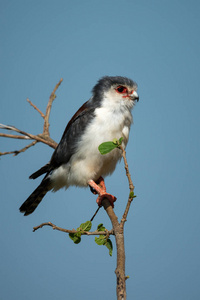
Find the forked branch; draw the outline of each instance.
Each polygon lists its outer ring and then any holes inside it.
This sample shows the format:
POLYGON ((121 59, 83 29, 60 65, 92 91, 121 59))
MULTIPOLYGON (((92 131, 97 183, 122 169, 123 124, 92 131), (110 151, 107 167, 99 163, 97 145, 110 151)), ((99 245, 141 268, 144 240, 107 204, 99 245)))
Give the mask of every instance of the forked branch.
POLYGON ((20 135, 0 133, 0 137, 4 137, 18 139, 31 140, 35 140, 29 144, 21 149, 19 150, 4 152, 0 152, 0 155, 14 154, 14 156, 15 156, 25 151, 36 144, 37 142, 41 142, 46 144, 55 149, 57 145, 57 144, 54 140, 50 138, 49 127, 49 121, 50 113, 52 105, 53 102, 56 97, 56 92, 61 83, 62 83, 63 79, 61 78, 59 82, 56 85, 54 89, 49 98, 49 99, 46 110, 46 114, 43 114, 41 110, 28 99, 27 100, 32 107, 39 113, 44 120, 43 131, 42 133, 35 135, 21 130, 13 126, 3 125, 5 124, 0 124, 0 129, 6 130, 10 130, 14 132, 20 133, 20 135))
MULTIPOLYGON (((33 232, 34 232, 39 229, 45 226, 49 226, 53 228, 55 230, 61 231, 67 233, 78 233, 78 231, 74 229, 70 230, 59 227, 54 224, 50 222, 45 222, 35 227, 33 227, 33 232)), ((91 231, 86 231, 82 232, 82 235, 112 235, 114 234, 113 230, 107 231, 101 231, 95 230, 97 231, 89 232, 91 231)))

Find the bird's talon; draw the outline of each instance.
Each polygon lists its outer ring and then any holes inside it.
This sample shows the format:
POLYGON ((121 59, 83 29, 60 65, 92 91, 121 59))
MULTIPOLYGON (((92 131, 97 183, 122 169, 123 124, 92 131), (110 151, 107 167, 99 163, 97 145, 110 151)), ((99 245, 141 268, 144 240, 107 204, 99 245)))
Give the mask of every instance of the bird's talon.
POLYGON ((117 198, 116 197, 112 195, 107 193, 102 193, 104 194, 99 195, 96 201, 99 207, 103 206, 102 205, 102 200, 105 198, 107 198, 109 201, 112 207, 114 208, 114 202, 115 202, 117 198))
POLYGON ((114 208, 114 202, 115 202, 117 198, 114 196, 106 192, 106 189, 104 180, 101 176, 97 181, 90 180, 88 183, 92 192, 95 194, 99 194, 99 195, 96 201, 99 207, 103 206, 102 205, 102 200, 105 198, 107 198, 109 201, 112 207, 114 208))

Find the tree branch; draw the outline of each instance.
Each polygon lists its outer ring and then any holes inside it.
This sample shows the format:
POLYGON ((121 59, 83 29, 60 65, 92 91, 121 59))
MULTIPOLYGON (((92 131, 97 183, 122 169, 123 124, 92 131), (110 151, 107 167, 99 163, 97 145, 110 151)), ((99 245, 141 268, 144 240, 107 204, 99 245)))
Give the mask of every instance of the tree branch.
POLYGON ((52 105, 53 102, 56 97, 55 93, 62 82, 64 80, 61 78, 59 82, 56 85, 54 89, 49 98, 48 105, 47 103, 46 113, 44 117, 44 121, 43 134, 46 135, 50 136, 49 131, 49 125, 50 127, 49 121, 50 113, 52 105))
POLYGON ((28 145, 20 150, 18 150, 7 152, 1 153, 0 151, 0 156, 8 154, 14 154, 14 156, 18 155, 20 153, 24 152, 29 148, 33 146, 38 142, 36 141, 34 141, 28 145))
MULTIPOLYGON (((54 224, 50 222, 45 222, 35 227, 33 227, 33 232, 34 232, 39 229, 45 226, 49 226, 53 228, 55 230, 61 231, 67 233, 76 233, 80 232, 74 229, 70 230, 59 227, 54 224)), ((112 235, 114 234, 113 230, 107 231, 100 231, 96 230, 92 232, 86 231, 81 232, 82 235, 112 235)))
POLYGON ((49 98, 49 99, 46 110, 46 114, 44 115, 41 110, 28 99, 27 100, 30 105, 39 113, 44 120, 43 131, 42 133, 35 135, 21 130, 13 126, 6 125, 2 124, 0 124, 0 129, 9 130, 22 134, 20 135, 8 134, 0 133, 0 137, 5 137, 9 138, 22 139, 30 140, 31 139, 35 141, 31 143, 25 147, 20 150, 10 151, 4 152, 0 152, 0 156, 3 155, 12 154, 17 155, 25 151, 36 144, 37 142, 41 142, 45 144, 46 144, 54 149, 57 147, 57 143, 52 139, 50 138, 49 127, 49 119, 53 101, 56 97, 55 93, 62 82, 64 80, 61 78, 59 82, 56 85, 54 89, 49 98))
POLYGON ((27 102, 37 111, 38 111, 42 118, 44 119, 45 117, 45 115, 41 112, 39 108, 36 107, 38 106, 34 105, 27 97, 27 102))
POLYGON ((17 139, 27 139, 25 140, 31 139, 27 136, 23 136, 17 135, 6 134, 0 133, 0 137, 14 138, 17 139))
POLYGON ((102 204, 110 219, 112 224, 116 242, 117 252, 117 266, 115 271, 117 282, 116 291, 118 300, 125 300, 126 298, 126 286, 125 265, 125 255, 124 238, 124 234, 123 229, 120 225, 112 207, 108 199, 104 198, 102 201, 102 204))
MULTIPOLYGON (((49 137, 42 134, 34 135, 21 130, 13 126, 9 126, 2 124, 0 124, 0 128, 2 129, 11 130, 21 134, 24 136, 24 139, 30 139, 38 141, 36 142, 41 142, 46 144, 55 149, 57 145, 58 144, 49 137)), ((18 139, 18 136, 17 137, 18 139)))
POLYGON ((120 224, 121 227, 123 227, 125 222, 126 222, 128 213, 130 208, 130 206, 132 202, 134 197, 135 197, 134 192, 134 187, 129 170, 129 169, 126 156, 126 152, 124 148, 120 145, 119 148, 120 148, 122 152, 122 156, 124 161, 125 171, 126 169, 126 174, 129 184, 129 189, 130 191, 128 201, 122 218, 120 224))

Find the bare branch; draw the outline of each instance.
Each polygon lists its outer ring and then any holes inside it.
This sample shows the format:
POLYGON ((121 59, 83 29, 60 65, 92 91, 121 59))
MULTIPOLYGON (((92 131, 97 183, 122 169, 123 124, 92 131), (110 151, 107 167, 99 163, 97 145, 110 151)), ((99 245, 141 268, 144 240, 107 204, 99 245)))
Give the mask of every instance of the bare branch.
POLYGON ((122 151, 122 156, 124 160, 124 162, 126 173, 127 179, 128 177, 129 187, 130 191, 133 191, 134 189, 134 187, 131 177, 129 170, 127 161, 126 156, 126 152, 124 148, 120 145, 119 147, 122 151))
POLYGON ((119 147, 122 151, 122 155, 124 162, 126 173, 126 175, 128 179, 129 185, 129 189, 130 191, 128 201, 123 215, 121 221, 120 226, 123 228, 125 221, 126 223, 128 213, 130 208, 130 206, 133 200, 134 196, 134 187, 129 170, 127 161, 126 156, 126 152, 124 148, 120 145, 119 147))
POLYGON ((14 138, 17 139, 24 139, 28 140, 31 138, 26 136, 16 135, 6 134, 0 133, 0 137, 14 138))
POLYGON ((19 152, 14 155, 14 156, 18 155, 20 153, 24 152, 31 147, 35 145, 38 141, 34 140, 36 141, 34 141, 23 148, 20 150, 16 152, 19 152))
POLYGON ((12 156, 15 156, 23 152, 24 152, 29 148, 33 146, 37 143, 37 141, 33 141, 33 142, 29 144, 23 148, 22 149, 8 152, 5 152, 1 153, 0 151, 0 156, 10 154, 15 154, 12 156))
POLYGON ((22 134, 20 135, 8 134, 0 133, 0 137, 4 137, 18 139, 24 139, 29 140, 31 139, 35 141, 31 143, 25 147, 20 150, 1 152, 0 155, 12 154, 17 155, 25 151, 36 144, 37 142, 41 142, 45 144, 46 144, 54 149, 57 147, 57 143, 52 139, 50 138, 49 129, 49 118, 52 105, 53 102, 56 97, 55 93, 63 80, 62 77, 59 82, 56 85, 53 91, 50 96, 47 106, 46 111, 46 115, 43 114, 41 110, 28 99, 27 100, 32 107, 41 115, 44 120, 43 133, 41 134, 34 135, 21 130, 13 126, 8 125, 0 124, 0 129, 9 130, 22 134))
POLYGON ((0 124, 0 129, 13 130, 13 127, 8 125, 0 124))
POLYGON ((18 154, 18 151, 17 150, 15 151, 1 152, 0 151, 0 156, 11 154, 14 154, 14 156, 18 154))
MULTIPOLYGON (((19 133, 23 135, 21 138, 22 139, 30 139, 35 140, 35 141, 44 143, 55 149, 57 145, 57 143, 49 137, 47 136, 42 135, 44 134, 35 135, 25 132, 13 126, 3 125, 5 124, 0 124, 0 128, 3 129, 11 130, 19 133)), ((23 152, 32 146, 36 144, 34 143, 31 144, 31 145, 24 148, 22 149, 26 149, 24 151, 20 151, 19 153, 23 152)), ((11 135, 12 138, 16 138, 17 139, 21 137, 19 136, 11 135)), ((3 137, 9 137, 11 136, 7 135, 3 137)), ((11 152, 7 152, 7 154, 9 153, 11 152)), ((13 152, 16 153, 16 151, 13 152)), ((0 135, 1 137, 1 133, 0 135)), ((12 151, 11 153, 13 153, 12 151)))
POLYGON ((35 105, 27 98, 28 103, 37 111, 38 111, 42 118, 43 118, 44 120, 45 116, 39 108, 35 105))
POLYGON ((25 136, 26 139, 33 139, 32 136, 34 136, 21 130, 13 126, 8 125, 0 124, 0 129, 4 129, 14 131, 19 133, 25 136))
POLYGON ((53 102, 56 97, 55 93, 62 82, 64 80, 61 78, 59 82, 56 85, 54 89, 49 98, 49 99, 46 110, 46 114, 44 118, 44 122, 43 133, 44 134, 49 136, 50 135, 49 132, 49 126, 50 126, 49 122, 49 118, 52 105, 53 102))
POLYGON ((0 129, 2 129, 14 131, 19 133, 23 135, 24 136, 18 135, 4 134, 0 133, 0 136, 5 137, 11 138, 22 139, 34 139, 30 136, 31 135, 27 133, 23 131, 22 131, 19 129, 13 126, 8 125, 0 124, 0 129))
MULTIPOLYGON (((81 231, 78 231, 74 229, 70 230, 59 227, 54 224, 50 222, 45 222, 35 227, 33 227, 33 232, 34 232, 39 229, 45 226, 49 226, 53 228, 55 230, 61 231, 67 233, 77 233, 81 231)), ((99 231, 97 230, 92 232, 86 231, 81 232, 81 234, 84 235, 112 235, 114 234, 113 230, 107 231, 99 231)))
POLYGON ((125 300, 126 298, 126 286, 125 265, 125 255, 124 238, 124 234, 123 227, 121 227, 118 221, 118 219, 108 199, 104 198, 102 201, 102 204, 107 213, 109 218, 110 218, 112 224, 116 242, 117 254, 117 266, 115 271, 117 279, 117 285, 116 289, 117 297, 118 300, 125 300))

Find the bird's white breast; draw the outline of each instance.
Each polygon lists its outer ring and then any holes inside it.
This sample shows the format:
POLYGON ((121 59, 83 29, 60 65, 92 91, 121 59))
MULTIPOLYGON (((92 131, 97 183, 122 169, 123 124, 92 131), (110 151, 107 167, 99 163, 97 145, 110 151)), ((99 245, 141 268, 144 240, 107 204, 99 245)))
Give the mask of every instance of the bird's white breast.
POLYGON ((67 188, 71 185, 82 186, 87 186, 89 180, 96 180, 101 176, 105 176, 112 173, 121 157, 121 152, 118 148, 105 155, 101 155, 97 147, 102 143, 107 141, 111 141, 115 138, 118 139, 123 136, 123 146, 125 147, 128 141, 130 126, 132 122, 132 116, 130 110, 124 107, 114 108, 105 106, 95 109, 95 116, 91 122, 87 127, 78 144, 77 150, 68 163, 58 168, 55 174, 55 170, 54 172, 54 191, 64 186, 67 188))

